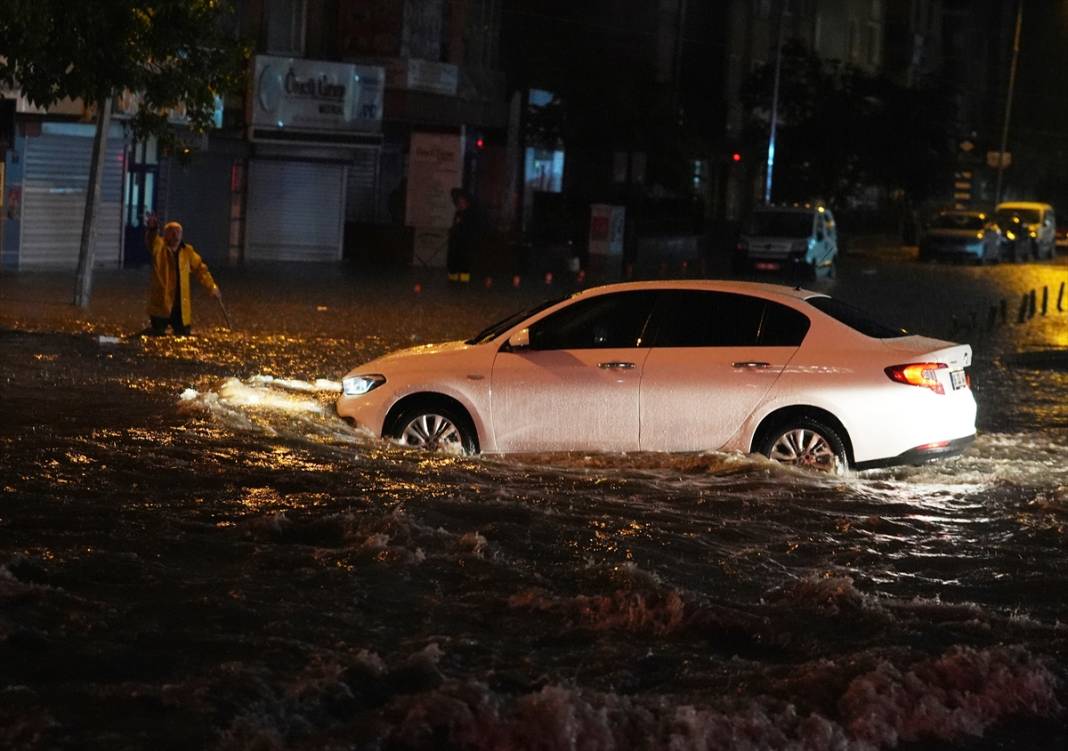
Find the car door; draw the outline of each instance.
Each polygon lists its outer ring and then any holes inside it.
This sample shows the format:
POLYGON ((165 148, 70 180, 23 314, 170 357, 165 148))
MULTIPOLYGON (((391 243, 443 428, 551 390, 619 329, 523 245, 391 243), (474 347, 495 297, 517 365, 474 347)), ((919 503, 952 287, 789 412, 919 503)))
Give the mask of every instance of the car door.
POLYGON ((529 326, 529 346, 517 350, 504 345, 495 358, 491 378, 491 418, 497 449, 503 452, 536 451, 629 451, 638 449, 639 415, 639 388, 643 365, 650 348, 643 335, 651 313, 655 293, 648 291, 628 291, 581 298, 529 326))
POLYGON ((714 450, 724 446, 761 402, 796 351, 808 329, 809 319, 793 308, 754 296, 723 292, 676 290, 662 293, 649 328, 655 342, 645 363, 640 391, 640 448, 652 451, 681 451, 714 450))

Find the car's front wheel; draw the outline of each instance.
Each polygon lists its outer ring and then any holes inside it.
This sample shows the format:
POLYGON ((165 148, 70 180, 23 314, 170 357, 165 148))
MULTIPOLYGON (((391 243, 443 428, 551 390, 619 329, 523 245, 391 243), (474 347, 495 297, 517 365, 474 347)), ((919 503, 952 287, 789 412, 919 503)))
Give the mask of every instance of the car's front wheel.
POLYGON ((421 403, 405 409, 398 413, 387 428, 386 435, 404 446, 441 451, 452 454, 465 455, 478 453, 478 447, 475 431, 467 415, 447 404, 421 403))
POLYGON ((833 428, 811 417, 799 416, 779 423, 763 433, 756 447, 758 452, 780 463, 836 475, 844 474, 848 467, 848 459, 843 440, 833 428))

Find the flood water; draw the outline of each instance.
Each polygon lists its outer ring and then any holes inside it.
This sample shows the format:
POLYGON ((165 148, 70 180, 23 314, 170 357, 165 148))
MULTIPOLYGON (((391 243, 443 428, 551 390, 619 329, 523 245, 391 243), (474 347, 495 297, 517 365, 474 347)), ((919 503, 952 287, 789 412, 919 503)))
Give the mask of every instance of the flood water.
POLYGON ((812 284, 913 330, 972 343, 980 436, 966 455, 943 463, 825 478, 739 455, 553 455, 461 458, 403 450, 341 422, 332 407, 347 368, 398 346, 470 336, 486 322, 559 290, 498 285, 457 291, 431 281, 417 294, 407 280, 373 284, 352 273, 219 271, 236 327, 227 331, 203 295, 196 302, 196 337, 100 341, 141 327, 144 281, 132 271, 100 276, 90 313, 71 313, 64 279, 23 274, 0 281, 0 748, 23 749, 982 749, 1065 748, 1068 663, 1068 315, 1057 311, 1057 288, 1068 276, 1064 256, 1057 263, 981 268, 926 266, 880 257, 847 259, 837 281, 812 284), (1023 294, 1038 291, 1035 316, 1017 324, 1023 294), (1042 287, 1053 293, 1042 316, 1042 287))

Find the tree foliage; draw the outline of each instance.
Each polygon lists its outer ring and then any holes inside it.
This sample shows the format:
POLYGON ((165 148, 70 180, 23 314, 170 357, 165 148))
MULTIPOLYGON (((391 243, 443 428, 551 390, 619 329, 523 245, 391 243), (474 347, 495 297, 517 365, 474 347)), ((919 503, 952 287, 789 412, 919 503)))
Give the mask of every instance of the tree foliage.
POLYGON ((142 135, 167 133, 167 111, 183 109, 191 127, 201 131, 209 126, 215 109, 215 97, 241 90, 249 49, 236 38, 232 5, 219 0, 3 0, 0 21, 0 85, 19 90, 35 105, 46 107, 66 97, 83 99, 87 104, 98 104, 127 90, 141 96, 141 105, 133 126, 142 135))
MULTIPOLYGON (((783 46, 774 179, 776 200, 808 200, 819 197, 842 205, 854 199, 864 188, 877 187, 888 193, 901 191, 917 202, 946 189, 952 168, 955 109, 951 92, 925 85, 905 87, 884 76, 872 75, 856 67, 819 58, 797 40, 783 46)), ((750 115, 745 133, 749 148, 757 152, 767 144, 774 71, 773 62, 754 72, 743 89, 743 103, 750 115)))

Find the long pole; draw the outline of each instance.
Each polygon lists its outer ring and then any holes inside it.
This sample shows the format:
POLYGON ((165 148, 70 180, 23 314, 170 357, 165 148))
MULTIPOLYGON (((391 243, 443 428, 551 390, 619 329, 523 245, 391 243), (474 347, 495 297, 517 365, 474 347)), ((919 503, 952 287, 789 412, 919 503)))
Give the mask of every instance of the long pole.
POLYGON ((781 73, 782 49, 786 11, 788 0, 782 0, 777 40, 775 69, 772 100, 772 105, 767 156, 764 198, 764 203, 767 204, 771 202, 773 176, 776 142, 778 113, 778 105, 781 73))
POLYGON ((1008 134, 1014 93, 1015 80, 1019 53, 1022 22, 1023 0, 1019 0, 1017 9, 1012 56, 1000 148, 996 181, 995 203, 1001 203, 1003 175, 1008 134))

